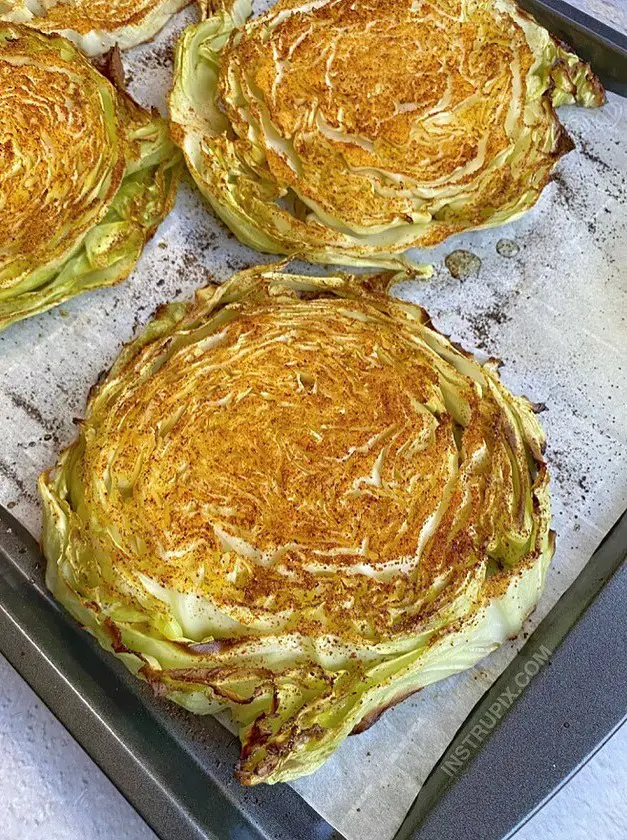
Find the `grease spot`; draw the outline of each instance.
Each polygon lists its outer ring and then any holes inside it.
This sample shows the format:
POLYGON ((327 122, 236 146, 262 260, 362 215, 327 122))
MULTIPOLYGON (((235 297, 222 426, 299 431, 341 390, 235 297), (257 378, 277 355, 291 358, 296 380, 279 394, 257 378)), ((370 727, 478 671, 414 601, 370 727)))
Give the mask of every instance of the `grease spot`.
POLYGON ((496 243, 496 250, 499 255, 506 258, 511 258, 516 256, 520 252, 520 247, 516 241, 503 238, 496 243))
POLYGON ((474 254, 465 250, 456 250, 449 254, 445 259, 445 265, 452 276, 457 279, 463 279, 467 277, 477 275, 481 266, 481 259, 474 254))

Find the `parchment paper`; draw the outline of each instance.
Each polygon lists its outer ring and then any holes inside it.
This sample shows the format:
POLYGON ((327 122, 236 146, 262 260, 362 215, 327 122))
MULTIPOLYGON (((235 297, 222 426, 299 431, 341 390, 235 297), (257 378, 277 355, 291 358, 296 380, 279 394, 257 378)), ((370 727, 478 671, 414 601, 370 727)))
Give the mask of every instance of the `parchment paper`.
MULTIPOLYGON (((548 434, 557 548, 542 600, 524 630, 529 633, 575 577, 627 504, 627 374, 627 103, 613 95, 602 110, 562 109, 562 116, 578 148, 565 158, 536 207, 524 218, 501 229, 462 236, 421 257, 436 264, 434 279, 397 286, 396 294, 426 305, 438 327, 469 348, 503 359, 502 379, 514 390, 548 406, 543 421, 548 434), (443 263, 446 255, 461 247, 480 257, 478 274, 455 279, 443 263)), ((0 500, 37 536, 40 528, 40 512, 35 487, 37 476, 75 436, 72 418, 81 416, 89 386, 160 303, 189 295, 211 275, 221 280, 245 265, 271 260, 240 245, 213 216, 190 184, 183 184, 176 207, 147 248, 134 275, 119 287, 86 294, 48 313, 13 326, 0 334, 0 500)), ((388 840, 399 826, 421 783, 473 705, 505 666, 523 640, 521 636, 469 672, 428 688, 389 712, 367 733, 349 739, 316 774, 293 784, 297 791, 350 840, 388 840)), ((188 11, 151 43, 126 54, 131 92, 145 103, 163 107, 170 76, 170 45, 177 29, 194 16, 188 11)))

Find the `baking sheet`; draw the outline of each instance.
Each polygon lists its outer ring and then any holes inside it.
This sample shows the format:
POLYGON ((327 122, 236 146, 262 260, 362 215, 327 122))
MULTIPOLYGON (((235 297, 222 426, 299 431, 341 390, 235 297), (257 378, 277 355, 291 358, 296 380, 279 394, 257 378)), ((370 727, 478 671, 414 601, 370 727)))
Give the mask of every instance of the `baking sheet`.
MULTIPOLYGON (((504 359, 503 379, 512 389, 548 406, 543 420, 548 436, 558 548, 541 603, 525 629, 528 634, 564 591, 627 503, 627 377, 627 104, 613 95, 602 110, 561 109, 562 118, 579 148, 560 163, 556 177, 534 209, 522 219, 502 229, 457 237, 427 255, 437 268, 433 280, 402 284, 395 293, 426 305, 438 327, 469 348, 504 359), (481 262, 477 275, 454 278, 443 261, 455 249, 470 250, 481 262)), ((80 417, 90 385, 158 305, 175 297, 189 297, 209 274, 220 281, 248 264, 271 260, 239 244, 208 211, 191 185, 182 186, 175 210, 151 241, 134 275, 120 287, 96 291, 0 333, 0 500, 37 536, 41 518, 34 484, 39 473, 74 436, 73 417, 80 417)), ((521 640, 507 645, 470 672, 426 689, 385 715, 370 731, 348 740, 319 772, 293 784, 297 791, 350 840, 388 840, 400 824, 418 788, 468 712, 513 655, 521 640)), ((194 15, 187 11, 154 42, 126 54, 131 92, 146 104, 164 105, 170 78, 170 45, 175 32, 194 15)))
POLYGON ((627 34, 627 3, 623 0, 566 0, 569 4, 622 33, 627 34))

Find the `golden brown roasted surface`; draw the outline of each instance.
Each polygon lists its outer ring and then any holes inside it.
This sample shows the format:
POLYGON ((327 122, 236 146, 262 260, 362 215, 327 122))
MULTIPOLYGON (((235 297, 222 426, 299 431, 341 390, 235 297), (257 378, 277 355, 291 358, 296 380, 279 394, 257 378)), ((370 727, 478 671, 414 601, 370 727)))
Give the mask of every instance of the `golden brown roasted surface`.
POLYGON ((263 250, 301 254, 317 262, 391 263, 391 256, 414 246, 432 246, 461 230, 500 224, 517 217, 536 202, 558 158, 573 147, 555 114, 554 105, 573 101, 596 106, 603 102, 603 90, 590 69, 509 0, 280 0, 268 12, 245 21, 249 11, 246 0, 236 0, 184 34, 179 45, 171 108, 175 139, 185 151, 193 175, 218 212, 243 240, 263 250))
MULTIPOLYGON (((245 142, 248 127, 238 100, 229 95, 235 78, 255 122, 270 119, 282 138, 290 138, 299 163, 293 168, 283 148, 266 147, 267 165, 274 176, 296 190, 302 200, 339 219, 352 230, 388 225, 390 219, 411 220, 418 208, 412 187, 426 192, 446 183, 454 195, 481 179, 493 165, 494 158, 510 149, 512 133, 522 130, 526 116, 521 105, 527 94, 527 75, 535 59, 521 26, 508 14, 496 12, 492 4, 477 3, 462 20, 460 2, 417 3, 412 0, 368 0, 306 4, 281 0, 264 19, 253 20, 224 50, 220 76, 220 94, 237 135, 245 142), (373 179, 373 169, 382 173, 373 179)), ((549 141, 529 145, 525 154, 502 169, 465 205, 463 221, 440 219, 420 245, 434 244, 461 227, 480 225, 492 208, 516 201, 527 188, 528 172, 524 159, 535 156, 536 186, 541 190, 557 157, 570 147, 561 128, 551 137, 552 127, 542 114, 537 127, 549 141)))
POLYGON ((134 45, 150 38, 160 29, 175 12, 189 4, 193 0, 0 0, 0 20, 26 23, 44 32, 61 32, 76 41, 82 49, 90 55, 102 53, 118 42, 122 48, 134 45))
POLYGON ((539 596, 553 548, 542 430, 527 399, 514 397, 500 382, 494 361, 482 366, 434 330, 424 310, 386 294, 390 275, 313 277, 283 273, 280 266, 259 266, 237 274, 221 286, 202 289, 193 303, 176 303, 162 309, 92 391, 78 438, 40 482, 45 510, 44 542, 49 587, 77 618, 161 694, 198 713, 227 707, 241 726, 242 751, 238 777, 245 783, 284 781, 314 770, 355 727, 365 726, 385 708, 428 683, 468 667, 518 630, 539 596))
POLYGON ((123 179, 126 163, 123 137, 113 115, 117 106, 117 95, 112 85, 70 46, 64 50, 60 39, 45 39, 25 27, 0 24, 0 122, 2 133, 0 154, 0 288, 12 286, 21 274, 37 267, 43 261, 53 261, 67 252, 104 216, 123 179))
MULTIPOLYGON (((25 25, 0 22, 0 330, 13 322, 45 310, 85 290, 118 282, 130 274, 147 240, 173 205, 182 163, 180 153, 171 143, 166 122, 155 112, 146 111, 93 66, 74 44, 58 34, 47 35, 25 25)), ((107 61, 103 72, 112 71, 116 62, 107 61)))
POLYGON ((229 323, 206 341, 182 348, 153 375, 130 386, 128 393, 99 420, 98 433, 87 439, 81 468, 85 477, 85 505, 98 507, 103 502, 100 476, 108 476, 106 515, 122 545, 141 544, 141 552, 116 552, 116 563, 155 578, 163 587, 185 587, 199 568, 203 572, 196 591, 233 615, 241 609, 293 613, 300 632, 316 636, 332 630, 344 636, 385 635, 423 621, 438 604, 421 605, 419 620, 407 606, 445 574, 449 587, 464 579, 478 555, 477 533, 491 533, 496 521, 524 529, 525 503, 531 478, 511 466, 511 428, 498 402, 472 384, 433 366, 433 353, 384 316, 386 302, 336 299, 274 301, 257 297, 227 310, 229 323), (452 378, 460 392, 449 405, 442 390, 443 376, 452 378))
POLYGON ((84 34, 96 28, 111 31, 124 26, 140 26, 146 17, 163 5, 163 0, 94 0, 70 0, 70 2, 56 2, 46 9, 41 21, 41 27, 47 30, 62 29, 71 29, 84 34))

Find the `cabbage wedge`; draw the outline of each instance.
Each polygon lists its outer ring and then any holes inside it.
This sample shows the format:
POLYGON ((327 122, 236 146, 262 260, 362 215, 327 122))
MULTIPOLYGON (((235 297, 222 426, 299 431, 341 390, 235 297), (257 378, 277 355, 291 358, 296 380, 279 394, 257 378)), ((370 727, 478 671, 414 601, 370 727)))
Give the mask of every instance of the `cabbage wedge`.
POLYGON ((192 176, 218 215, 243 242, 261 251, 299 256, 313 262, 390 267, 407 266, 406 249, 433 246, 459 231, 499 225, 517 218, 536 202, 558 158, 573 147, 556 115, 553 105, 576 102, 590 107, 604 103, 604 91, 590 69, 510 0, 384 0, 373 5, 363 0, 280 0, 266 13, 250 19, 250 0, 222 4, 202 22, 185 30, 178 44, 170 106, 173 137, 183 150, 192 176))
POLYGON ((26 24, 46 33, 59 33, 75 43, 88 56, 102 55, 115 46, 125 49, 152 39, 176 12, 190 4, 191 0, 0 0, 0 21, 26 24))
POLYGON ((350 733, 367 727, 386 708, 428 684, 468 668, 516 633, 538 600, 553 551, 547 469, 543 457, 544 435, 529 401, 512 395, 500 382, 494 360, 482 366, 436 331, 422 308, 393 298, 385 292, 398 275, 311 277, 285 274, 278 265, 241 271, 221 286, 201 289, 194 302, 164 306, 92 390, 78 437, 39 482, 44 508, 43 548, 47 559, 46 582, 54 595, 88 631, 161 695, 200 715, 228 709, 239 728, 242 747, 237 776, 245 785, 286 781, 315 771, 350 733))
POLYGON ((20 25, 0 23, 0 198, 0 327, 50 308, 83 291, 121 281, 133 270, 145 244, 173 205, 182 166, 181 154, 169 138, 167 122, 156 113, 143 109, 90 64, 76 46, 61 36, 45 35, 20 25))

